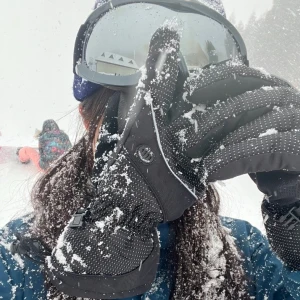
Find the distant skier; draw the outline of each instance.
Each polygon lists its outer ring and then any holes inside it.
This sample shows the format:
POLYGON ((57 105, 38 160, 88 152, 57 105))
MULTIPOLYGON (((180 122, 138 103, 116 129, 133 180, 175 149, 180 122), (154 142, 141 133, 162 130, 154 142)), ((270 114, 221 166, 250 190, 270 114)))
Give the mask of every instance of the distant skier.
POLYGON ((40 170, 47 170, 51 163, 53 162, 66 152, 72 146, 68 136, 66 133, 59 129, 59 127, 55 121, 51 119, 44 121, 42 131, 38 134, 39 146, 39 151, 31 147, 23 147, 17 150, 17 154, 21 163, 29 163, 31 160, 40 170))

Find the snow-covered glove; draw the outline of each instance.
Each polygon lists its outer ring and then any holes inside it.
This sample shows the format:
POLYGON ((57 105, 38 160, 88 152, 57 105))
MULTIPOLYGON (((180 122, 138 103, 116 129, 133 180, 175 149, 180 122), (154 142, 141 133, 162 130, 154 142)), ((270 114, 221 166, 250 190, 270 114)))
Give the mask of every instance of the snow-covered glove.
MULTIPOLYGON (((100 298, 104 299, 128 297, 142 293, 149 289, 155 276, 158 261, 159 249, 156 227, 158 223, 173 220, 180 217, 185 210, 204 194, 208 180, 227 179, 244 173, 275 170, 280 166, 264 162, 271 160, 268 145, 264 145, 265 139, 242 131, 233 131, 269 112, 273 112, 275 106, 299 106, 299 98, 289 85, 276 78, 243 66, 227 65, 207 69, 198 76, 191 78, 183 91, 186 102, 181 101, 180 83, 178 84, 178 64, 179 36, 174 28, 166 26, 155 33, 151 41, 145 72, 140 83, 123 132, 113 152, 100 157, 96 153, 95 170, 93 181, 97 183, 97 195, 88 209, 79 210, 61 235, 57 245, 47 263, 48 274, 57 288, 68 294, 79 297, 100 298), (108 162, 103 166, 103 159, 108 162)), ((273 151, 275 156, 284 160, 282 152, 273 151)), ((277 140, 275 146, 283 141, 277 140)))
POLYGON ((248 161, 244 159, 245 166, 252 165, 252 171, 249 169, 250 176, 255 182, 260 190, 266 195, 266 199, 262 202, 262 210, 267 236, 273 250, 283 262, 293 270, 300 270, 300 211, 299 166, 300 162, 299 158, 300 138, 299 134, 300 126, 299 92, 291 88, 279 87, 273 87, 273 89, 267 88, 266 95, 269 94, 272 98, 273 106, 272 110, 239 128, 222 141, 223 147, 227 147, 235 139, 235 148, 246 149, 250 152, 258 151, 258 159, 248 156, 248 161), (274 101, 276 98, 282 100, 281 104, 276 105, 274 101))
MULTIPOLYGON (((175 29, 164 27, 156 32, 151 41, 145 72, 141 81, 124 130, 112 153, 104 153, 101 158, 96 152, 95 167, 93 181, 97 183, 97 197, 93 200, 88 209, 81 209, 75 215, 60 237, 57 245, 47 263, 46 269, 53 283, 64 293, 78 297, 104 299, 129 297, 143 293, 149 289, 155 277, 159 258, 159 244, 156 228, 159 222, 170 220, 180 217, 184 210, 195 202, 195 196, 179 179, 171 169, 163 152, 164 143, 160 136, 160 127, 163 123, 164 111, 171 103, 175 90, 178 68, 179 37, 175 29), (108 160, 103 168, 97 167, 104 159, 108 160)), ((101 147, 96 147, 99 153, 101 147)))
POLYGON ((300 151, 300 94, 287 83, 280 79, 255 69, 229 62, 225 65, 215 66, 204 70, 198 75, 190 78, 187 85, 186 101, 177 103, 171 108, 173 117, 176 116, 175 121, 171 123, 172 130, 176 132, 183 151, 188 157, 192 158, 190 170, 201 170, 199 166, 203 165, 206 169, 208 182, 229 179, 242 174, 272 171, 276 170, 299 171, 300 167, 299 155, 300 151), (192 107, 191 111, 184 113, 178 117, 178 111, 186 111, 188 106, 192 107))

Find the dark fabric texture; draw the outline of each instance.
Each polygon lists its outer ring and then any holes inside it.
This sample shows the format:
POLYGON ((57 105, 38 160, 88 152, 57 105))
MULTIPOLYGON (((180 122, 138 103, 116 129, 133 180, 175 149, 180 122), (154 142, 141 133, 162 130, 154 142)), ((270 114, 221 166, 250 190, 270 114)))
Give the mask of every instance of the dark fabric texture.
MULTIPOLYGON (((139 89, 133 107, 131 114, 115 150, 111 153, 105 153, 98 160, 96 155, 93 179, 97 187, 97 196, 84 216, 83 226, 74 229, 74 222, 69 225, 59 239, 58 244, 47 267, 49 275, 55 285, 64 292, 78 296, 93 297, 96 293, 102 298, 122 297, 129 296, 146 291, 154 280, 159 256, 159 251, 156 227, 164 219, 162 210, 157 200, 157 195, 145 175, 146 171, 144 165, 149 163, 147 157, 136 160, 139 153, 133 137, 152 138, 152 144, 156 141, 153 121, 151 114, 151 106, 146 104, 144 99, 145 93, 149 92, 152 75, 144 81, 145 86, 139 89), (99 175, 97 165, 103 157, 107 157, 108 163, 104 166, 103 171, 99 175), (142 129, 145 124, 149 134, 142 129), (60 280, 56 282, 58 275, 60 280)), ((157 57, 157 53, 161 47, 165 47, 165 42, 177 41, 176 47, 178 52, 178 37, 175 31, 166 31, 164 36, 157 35, 150 47, 150 60, 157 57)), ((159 100, 163 102, 168 84, 172 83, 168 97, 172 98, 176 77, 160 82, 162 90, 157 89, 159 100)), ((156 157, 157 161, 154 165, 154 169, 162 168, 163 158, 156 143, 154 153, 146 150, 148 156, 156 157)), ((177 66, 177 61, 169 55, 172 64, 177 66)), ((146 71, 152 73, 151 66, 146 71)), ((165 176, 171 176, 165 171, 165 176)))
POLYGON ((273 250, 284 263, 289 267, 294 270, 300 270, 300 261, 299 257, 300 245, 300 201, 287 205, 276 205, 264 200, 262 204, 262 211, 265 222, 264 222, 268 238, 271 246, 273 250))
MULTIPOLYGON (((259 300, 269 299, 270 300, 294 300, 300 298, 300 272, 292 271, 281 262, 272 251, 266 238, 262 235, 260 231, 245 221, 221 217, 222 224, 231 231, 231 235, 244 258, 244 268, 249 280, 249 293, 254 299, 259 300)), ((9 250, 9 246, 16 238, 17 233, 25 234, 30 228, 32 220, 29 216, 24 218, 13 220, 0 230, 0 295, 5 299, 25 300, 26 299, 46 299, 46 293, 44 285, 44 274, 40 265, 34 263, 26 257, 17 255, 12 255, 9 250)), ((160 260, 158 269, 155 280, 152 286, 146 293, 132 297, 123 299, 124 300, 165 300, 169 299, 172 292, 173 271, 174 263, 171 256, 171 252, 174 247, 174 233, 170 225, 168 223, 159 225, 160 247, 160 260)))
POLYGON ((15 234, 17 238, 11 245, 10 250, 12 254, 13 255, 17 254, 22 255, 35 262, 40 264, 44 264, 46 256, 52 255, 51 254, 51 250, 45 245, 41 239, 29 237, 25 237, 22 233, 17 233, 15 234))
POLYGON ((265 172, 255 173, 249 174, 250 176, 257 185, 260 191, 264 193, 269 202, 280 206, 284 206, 292 204, 300 200, 300 183, 299 172, 285 171, 279 171, 265 172))
POLYGON ((176 106, 176 110, 184 110, 189 105, 193 107, 190 113, 186 113, 182 116, 177 118, 172 124, 173 129, 177 134, 179 141, 189 156, 193 159, 192 163, 193 169, 197 169, 198 161, 207 168, 207 181, 225 180, 242 174, 285 169, 285 170, 296 171, 300 169, 299 160, 295 159, 299 154, 299 143, 300 139, 298 118, 300 101, 299 93, 285 82, 270 75, 264 74, 254 69, 228 63, 228 64, 210 68, 201 72, 190 79, 187 89, 186 104, 176 106))

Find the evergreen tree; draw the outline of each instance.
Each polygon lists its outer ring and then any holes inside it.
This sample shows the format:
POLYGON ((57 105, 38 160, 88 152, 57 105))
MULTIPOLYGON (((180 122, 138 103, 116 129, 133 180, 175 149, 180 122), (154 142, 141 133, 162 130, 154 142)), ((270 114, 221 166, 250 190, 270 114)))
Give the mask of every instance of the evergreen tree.
POLYGON ((245 28, 241 27, 239 29, 246 43, 248 52, 248 56, 251 66, 261 67, 270 73, 280 76, 288 81, 298 88, 300 88, 300 7, 300 1, 290 0, 274 0, 273 8, 262 18, 257 21, 254 14, 245 28))

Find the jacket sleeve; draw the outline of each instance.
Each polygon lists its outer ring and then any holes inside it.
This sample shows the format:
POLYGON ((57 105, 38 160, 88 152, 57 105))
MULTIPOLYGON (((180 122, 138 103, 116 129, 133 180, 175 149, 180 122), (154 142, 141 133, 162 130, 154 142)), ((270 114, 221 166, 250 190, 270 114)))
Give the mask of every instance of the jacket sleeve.
POLYGON ((17 300, 34 299, 45 299, 45 292, 43 284, 43 272, 40 266, 25 258, 23 258, 17 254, 12 255, 10 251, 10 244, 15 238, 14 234, 23 224, 23 220, 19 219, 9 223, 9 224, 0 230, 0 299, 13 299, 17 300))
POLYGON ((252 226, 247 222, 240 220, 229 220, 222 223, 229 228, 233 237, 238 247, 241 251, 244 259, 244 267, 249 283, 250 292, 254 299, 269 300, 276 300, 287 299, 291 300, 296 299, 300 299, 300 271, 298 272, 292 271, 282 263, 270 247, 267 238, 256 228, 252 226))

